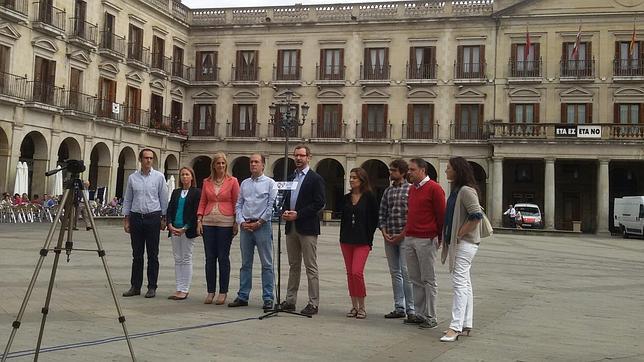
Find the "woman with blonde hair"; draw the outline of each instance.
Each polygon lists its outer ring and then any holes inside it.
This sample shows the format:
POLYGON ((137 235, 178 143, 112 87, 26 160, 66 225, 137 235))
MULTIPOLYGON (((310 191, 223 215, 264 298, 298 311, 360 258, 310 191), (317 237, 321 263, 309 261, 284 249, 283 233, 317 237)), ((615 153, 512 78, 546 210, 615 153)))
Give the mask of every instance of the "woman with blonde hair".
POLYGON ((205 299, 204 304, 212 304, 216 291, 217 263, 219 267, 219 295, 214 304, 221 305, 225 303, 229 285, 230 269, 230 250, 232 239, 238 232, 238 226, 235 221, 235 207, 240 190, 238 180, 228 173, 228 163, 225 153, 219 152, 213 156, 210 176, 204 180, 197 214, 198 232, 203 236, 205 255, 205 270, 208 294, 205 299))
POLYGON ((182 167, 179 171, 180 187, 173 191, 168 206, 167 213, 168 229, 172 244, 175 263, 176 292, 167 298, 174 300, 184 300, 188 297, 192 276, 193 264, 192 259, 194 240, 198 235, 197 230, 197 210, 202 191, 196 187, 195 176, 193 169, 189 167, 182 167))

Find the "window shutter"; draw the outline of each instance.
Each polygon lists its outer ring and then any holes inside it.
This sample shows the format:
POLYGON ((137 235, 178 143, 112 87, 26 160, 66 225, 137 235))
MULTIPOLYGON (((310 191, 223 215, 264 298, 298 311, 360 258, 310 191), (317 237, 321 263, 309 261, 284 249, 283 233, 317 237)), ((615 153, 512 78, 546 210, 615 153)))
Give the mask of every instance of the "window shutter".
MULTIPOLYGON (((236 131, 240 129, 240 125, 241 121, 240 119, 239 104, 233 104, 232 118, 232 129, 236 131)), ((234 133, 233 136, 235 135, 234 133)))
POLYGON ((202 52, 200 51, 196 51, 196 55, 195 56, 197 79, 199 79, 199 77, 202 73, 202 52))
POLYGON ((414 124, 414 113, 413 104, 408 104, 407 107, 407 125, 408 129, 412 129, 414 124))
POLYGON ((480 48, 479 50, 480 62, 482 66, 481 69, 484 70, 484 64, 486 63, 485 50, 485 45, 480 45, 479 48, 480 48))
POLYGON ((429 117, 431 130, 433 130, 434 120, 434 104, 429 104, 429 117))
MULTIPOLYGON (((251 120, 251 136, 255 136, 256 135, 257 115, 257 104, 252 104, 254 105, 251 105, 253 112, 253 117, 251 120)), ((256 56, 258 52, 256 50, 256 56)))
POLYGON ((35 60, 34 79, 37 82, 42 81, 43 67, 43 62, 44 58, 36 57, 35 60))
POLYGON ((7 72, 7 61, 9 57, 9 48, 8 48, 4 46, 0 45, 0 71, 3 72, 7 72))
POLYGON ((482 125, 484 121, 484 105, 482 105, 484 104, 478 105, 479 116, 478 119, 478 123, 477 125, 479 129, 482 125))
POLYGON ((615 54, 614 58, 616 66, 616 68, 619 68, 619 64, 621 64, 617 61, 620 60, 620 47, 621 43, 617 41, 615 43, 615 54))
POLYGON ((364 60, 363 62, 365 70, 368 66, 372 65, 371 64, 371 61, 369 55, 369 48, 365 48, 364 51, 364 60))
POLYGON ((592 111, 593 105, 592 103, 588 103, 585 105, 586 111, 586 124, 590 124, 593 123, 592 111))
POLYGON ((620 117, 620 106, 618 103, 614 103, 613 115, 614 117, 613 122, 617 124, 618 124, 621 122, 620 117))
POLYGON ((301 79, 300 68, 301 70, 301 51, 302 50, 298 49, 296 51, 296 65, 295 63, 296 69, 296 73, 297 79, 301 79))
POLYGON ((259 50, 255 50, 254 53, 254 61, 253 65, 254 69, 258 69, 259 63, 259 50))
POLYGON ((368 104, 363 104, 362 107, 362 112, 361 123, 364 130, 365 126, 365 125, 368 119, 368 104))
POLYGON ((511 61, 514 62, 518 59, 517 48, 518 44, 512 44, 511 47, 511 61))
POLYGON ((562 61, 566 61, 568 60, 568 56, 567 51, 568 42, 563 42, 562 45, 562 57, 561 55, 562 61))
POLYGON ((463 46, 457 46, 457 63, 459 66, 462 65, 463 61, 463 46))
POLYGON ((458 133, 460 132, 461 116, 461 105, 456 103, 455 108, 455 114, 453 128, 453 136, 454 138, 458 138, 458 133))
POLYGON ((567 104, 565 103, 561 103, 560 116, 560 123, 567 123, 567 104))
POLYGON ((48 85, 54 86, 55 84, 56 66, 56 62, 52 60, 50 60, 46 62, 48 66, 47 69, 47 79, 46 81, 50 84, 48 85))
POLYGON ((385 48, 384 51, 384 62, 383 66, 385 67, 385 71, 387 70, 389 63, 389 48, 385 48))
POLYGON ((533 115, 534 119, 533 122, 536 123, 540 123, 540 105, 539 103, 535 103, 534 106, 534 111, 533 115))
MULTIPOLYGON (((109 101, 111 102, 115 102, 116 100, 116 82, 111 80, 109 82, 109 101)), ((140 94, 138 91, 136 94, 140 105, 140 94)))
POLYGON ((200 117, 199 106, 198 104, 194 104, 193 107, 193 122, 192 120, 193 126, 193 132, 194 134, 196 130, 199 130, 200 117))
POLYGON ((343 79, 344 77, 344 49, 339 49, 339 57, 340 61, 339 66, 340 73, 342 76, 343 79))
POLYGON ((242 52, 239 50, 237 50, 236 53, 236 61, 235 66, 238 73, 239 71, 240 67, 241 68, 243 56, 242 58, 242 52))
POLYGON ((537 62, 539 62, 540 58, 540 44, 538 43, 533 43, 534 60, 537 62))
MULTIPOLYGON (((586 62, 591 61, 593 60, 592 55, 592 42, 586 42, 586 62)), ((590 63, 588 66, 590 67, 590 63)))
POLYGON ((319 130, 321 126, 322 127, 324 119, 324 105, 322 104, 318 104, 317 107, 317 118, 318 128, 319 130))
MULTIPOLYGON (((639 116, 638 123, 642 124, 643 122, 644 124, 644 105, 640 103, 639 105, 638 103, 639 112, 639 116)), ((640 43, 640 47, 641 45, 643 43, 640 43)))
MULTIPOLYGON (((409 63, 409 68, 410 70, 414 67, 416 66, 416 56, 415 51, 416 53, 416 47, 410 47, 409 63)), ((411 74, 413 74, 412 72, 411 74)))
POLYGON ((515 123, 517 122, 516 115, 516 104, 512 103, 511 102, 509 109, 509 113, 510 111, 509 117, 510 123, 515 123))
POLYGON ((325 72, 325 49, 320 49, 319 71, 319 74, 317 75, 319 78, 323 78, 322 76, 325 72))
MULTIPOLYGON (((338 114, 338 126, 340 130, 343 123, 343 106, 342 104, 338 104, 337 108, 338 114)), ((640 110, 643 108, 642 106, 640 110)), ((640 120, 641 122, 641 117, 640 120)))
POLYGON ((277 79, 282 79, 283 72, 284 58, 284 51, 282 50, 278 50, 277 55, 277 65, 276 69, 277 73, 276 72, 277 79))
MULTIPOLYGON (((639 59, 640 59, 640 63, 644 58, 644 41, 637 41, 640 54, 639 59)), ((641 106, 640 108, 642 108, 641 106)))
POLYGON ((384 125, 386 126, 388 123, 389 118, 388 115, 388 104, 384 104, 383 110, 384 116, 383 114, 384 125))

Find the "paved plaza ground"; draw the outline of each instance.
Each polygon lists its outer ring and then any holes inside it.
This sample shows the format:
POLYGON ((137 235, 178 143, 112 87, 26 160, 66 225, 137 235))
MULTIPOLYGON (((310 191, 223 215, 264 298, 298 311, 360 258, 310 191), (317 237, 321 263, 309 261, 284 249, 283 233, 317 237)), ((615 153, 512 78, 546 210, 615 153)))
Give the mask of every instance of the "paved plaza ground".
MULTIPOLYGON (((194 277, 190 297, 184 301, 170 301, 165 298, 174 291, 174 269, 169 239, 162 239, 160 254, 161 270, 157 297, 152 299, 120 297, 129 286, 131 254, 128 237, 119 226, 101 226, 99 230, 130 333, 142 336, 132 340, 138 361, 246 361, 250 360, 383 361, 530 361, 553 360, 584 361, 615 360, 644 360, 644 240, 572 235, 561 236, 497 235, 483 241, 472 270, 475 295, 475 329, 471 337, 452 343, 439 343, 442 330, 448 327, 451 301, 451 287, 446 265, 437 266, 439 278, 438 328, 429 331, 403 325, 401 320, 384 320, 383 315, 392 309, 391 284, 380 234, 376 239, 366 267, 368 319, 363 320, 348 319, 344 316, 349 307, 344 266, 337 240, 338 226, 324 226, 318 246, 321 299, 320 314, 311 319, 285 315, 260 321, 261 309, 258 257, 249 307, 237 308, 202 304, 205 291, 202 241, 198 240, 195 249, 194 277), (179 327, 199 327, 178 331, 168 330, 179 327)), ((122 335, 101 263, 95 253, 73 252, 70 263, 61 262, 43 343, 47 347, 68 346, 81 342, 99 341, 122 335)), ((48 228, 47 224, 12 225, 0 224, 0 354, 4 348, 23 297, 48 228)), ((12 352, 27 351, 34 348, 53 256, 49 254, 13 346, 12 352)), ((123 340, 43 353, 40 359, 45 361, 126 361, 130 356, 123 340)), ((237 290, 240 261, 237 237, 232 250, 231 298, 237 290)), ((92 248, 90 233, 84 231, 75 233, 77 247, 92 248)), ((306 279, 304 277, 297 309, 303 307, 306 300, 306 279)), ((34 356, 28 355, 9 360, 32 360, 34 356)), ((282 255, 282 267, 287 272, 286 254, 282 255)), ((282 277, 284 291, 287 281, 282 277)))

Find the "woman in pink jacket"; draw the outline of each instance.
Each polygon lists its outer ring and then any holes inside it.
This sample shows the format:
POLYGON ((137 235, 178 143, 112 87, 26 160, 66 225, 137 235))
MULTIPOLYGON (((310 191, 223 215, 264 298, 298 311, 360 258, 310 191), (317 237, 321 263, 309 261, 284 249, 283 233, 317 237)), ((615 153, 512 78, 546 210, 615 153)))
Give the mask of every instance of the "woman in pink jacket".
POLYGON ((225 153, 216 153, 213 158, 211 166, 211 175, 203 181, 201 197, 197 214, 197 225, 198 231, 203 237, 205 253, 205 270, 208 294, 204 302, 206 304, 212 304, 216 294, 217 261, 219 265, 219 294, 214 304, 221 305, 225 303, 229 285, 230 269, 230 250, 232 239, 238 232, 238 226, 235 221, 235 206, 239 193, 239 184, 237 179, 229 174, 227 159, 225 153))

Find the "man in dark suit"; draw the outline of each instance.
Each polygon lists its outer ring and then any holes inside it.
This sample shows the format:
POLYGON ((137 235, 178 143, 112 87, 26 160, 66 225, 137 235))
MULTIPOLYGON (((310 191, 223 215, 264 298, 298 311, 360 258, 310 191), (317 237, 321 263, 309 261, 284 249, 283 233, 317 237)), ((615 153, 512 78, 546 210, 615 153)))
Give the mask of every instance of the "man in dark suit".
POLYGON ((289 275, 286 300, 281 304, 284 310, 294 311, 300 282, 302 260, 304 261, 308 282, 308 288, 309 300, 307 306, 300 313, 307 315, 313 315, 318 313, 319 301, 319 283, 317 261, 317 238, 320 233, 320 226, 319 213, 325 206, 325 184, 323 178, 308 167, 311 159, 311 153, 309 147, 304 145, 297 145, 294 150, 294 156, 296 168, 295 174, 288 179, 297 183, 296 188, 285 196, 282 216, 286 223, 286 242, 289 266, 289 275))

